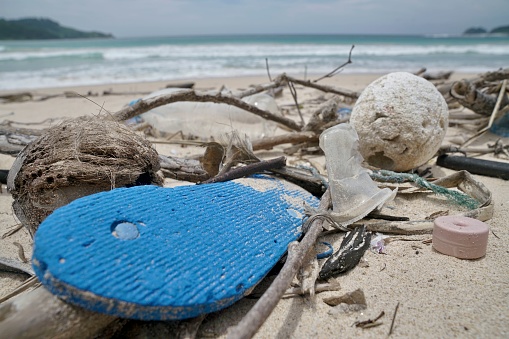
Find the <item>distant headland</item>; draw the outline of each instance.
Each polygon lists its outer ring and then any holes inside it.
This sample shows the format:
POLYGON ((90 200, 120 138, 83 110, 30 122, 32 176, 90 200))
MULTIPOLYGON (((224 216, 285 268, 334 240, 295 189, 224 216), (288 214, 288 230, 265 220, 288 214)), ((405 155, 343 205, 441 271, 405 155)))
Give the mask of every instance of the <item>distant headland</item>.
POLYGON ((92 38, 114 38, 113 34, 109 34, 98 32, 86 32, 67 27, 62 26, 58 23, 52 20, 45 18, 25 18, 12 20, 8 20, 0 18, 0 40, 24 40, 55 39, 69 39, 92 38))
POLYGON ((467 29, 463 34, 464 35, 479 35, 494 34, 498 34, 509 35, 509 26, 502 26, 494 28, 490 31, 482 27, 472 27, 467 29))

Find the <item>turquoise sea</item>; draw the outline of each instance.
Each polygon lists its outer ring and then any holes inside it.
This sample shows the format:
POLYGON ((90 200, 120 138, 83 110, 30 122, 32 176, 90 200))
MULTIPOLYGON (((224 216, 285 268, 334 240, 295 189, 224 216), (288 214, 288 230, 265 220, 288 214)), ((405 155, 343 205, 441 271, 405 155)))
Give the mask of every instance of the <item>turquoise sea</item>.
POLYGON ((351 46, 355 45, 352 55, 352 63, 345 68, 344 73, 373 73, 395 71, 407 71, 414 72, 425 66, 431 72, 452 70, 460 72, 483 72, 509 67, 509 36, 416 36, 346 35, 241 35, 235 36, 200 36, 70 40, 0 41, 0 90, 140 81, 160 81, 212 77, 262 75, 266 74, 265 58, 269 63, 272 76, 284 72, 303 78, 306 74, 319 74, 328 72, 347 60, 351 46))

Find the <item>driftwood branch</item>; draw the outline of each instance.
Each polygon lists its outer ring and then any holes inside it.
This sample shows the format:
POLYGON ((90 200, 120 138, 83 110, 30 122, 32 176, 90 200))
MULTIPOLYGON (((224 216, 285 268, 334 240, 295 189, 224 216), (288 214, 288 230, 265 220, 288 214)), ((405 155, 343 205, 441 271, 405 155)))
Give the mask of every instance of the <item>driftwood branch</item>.
POLYGON ((355 46, 356 45, 352 45, 352 46, 349 53, 348 60, 344 63, 336 68, 332 71, 325 75, 319 78, 314 80, 313 82, 317 82, 325 78, 331 77, 338 73, 340 71, 347 65, 351 63, 352 63, 351 58, 352 52, 355 46))
POLYGON ((492 82, 499 81, 507 79, 509 79, 509 68, 505 68, 507 69, 500 69, 496 71, 491 72, 487 72, 481 75, 480 79, 481 79, 486 82, 492 82))
MULTIPOLYGON (((509 79, 509 68, 505 69, 500 69, 496 71, 484 73, 475 78, 470 79, 461 81, 468 82, 472 87, 476 89, 484 87, 494 82, 501 81, 505 79, 509 79)), ((450 93, 453 86, 456 85, 457 81, 451 81, 443 84, 437 85, 437 89, 445 98, 452 97, 450 93)))
POLYGON ((268 58, 265 58, 266 66, 267 74, 270 82, 271 80, 272 82, 272 78, 271 76, 269 67, 268 58))
POLYGON ((301 126, 292 120, 282 116, 276 115, 249 104, 234 96, 221 94, 220 92, 216 94, 200 93, 193 90, 184 90, 139 101, 132 106, 127 107, 113 114, 113 116, 116 120, 121 121, 129 119, 139 115, 157 107, 176 102, 203 102, 222 103, 234 106, 259 116, 265 119, 279 123, 293 130, 300 130, 301 126))
POLYGON ((491 128, 496 118, 498 118, 498 114, 503 100, 507 101, 508 100, 506 94, 507 83, 507 79, 504 79, 502 83, 496 103, 492 113, 489 120, 486 130, 491 128))
POLYGON ((0 153, 4 154, 15 155, 19 153, 27 144, 36 139, 42 134, 43 130, 22 128, 19 128, 6 125, 0 125, 0 153))
POLYGON ((448 80, 452 74, 454 72, 450 71, 446 71, 448 72, 427 73, 425 72, 419 75, 423 78, 430 81, 437 80, 448 80))
POLYGON ((502 84, 498 97, 495 104, 489 120, 488 125, 479 131, 463 143, 462 147, 466 146, 472 142, 481 135, 483 134, 490 129, 497 115, 502 102, 505 99, 507 102, 506 89, 507 83, 507 79, 505 79, 502 84))
POLYGON ((298 104, 297 92, 293 83, 294 82, 288 82, 288 87, 293 98, 295 103, 295 106, 299 115, 301 122, 302 126, 303 125, 305 124, 304 120, 300 107, 299 102, 298 104))
POLYGON ((441 146, 439 152, 440 154, 455 153, 461 153, 466 156, 469 154, 481 154, 479 155, 485 154, 494 153, 495 155, 504 154, 508 155, 509 149, 509 145, 505 145, 500 139, 494 144, 488 144, 487 147, 474 147, 472 146, 468 147, 464 147, 452 145, 445 145, 441 146))
POLYGON ((305 80, 299 79, 289 76, 285 73, 278 76, 270 83, 253 87, 245 91, 240 92, 235 95, 236 98, 242 98, 246 96, 253 95, 264 91, 283 86, 290 82, 307 87, 316 89, 326 93, 331 93, 351 98, 356 99, 361 95, 357 92, 344 89, 337 88, 333 86, 321 85, 318 84, 309 80, 305 80))
POLYGON ((238 92, 235 95, 236 98, 243 98, 252 95, 256 94, 273 89, 274 89, 281 86, 281 83, 275 81, 270 83, 259 85, 254 86, 244 91, 238 92))
POLYGON ((210 178, 209 173, 203 168, 201 164, 198 160, 190 159, 185 159, 170 157, 159 155, 159 159, 161 170, 166 178, 194 182, 199 182, 204 181, 210 178))
POLYGON ((266 137, 252 142, 252 146, 254 151, 259 150, 269 150, 278 145, 289 143, 318 142, 318 136, 316 133, 309 131, 300 132, 288 133, 287 134, 270 137, 266 137))
POLYGON ((10 258, 0 257, 0 272, 9 272, 26 274, 31 276, 35 274, 32 268, 30 263, 25 263, 19 260, 12 259, 10 258))
POLYGON ((26 144, 24 145, 13 143, 12 144, 9 138, 4 135, 0 135, 0 153, 10 155, 16 155, 24 148, 26 144))
POLYGON ((9 338, 64 338, 93 337, 117 318, 115 317, 88 311, 82 308, 66 303, 58 298, 41 286, 0 305, 0 332, 2 337, 9 338))
POLYGON ((317 134, 321 134, 324 129, 323 127, 329 123, 337 120, 337 112, 340 102, 339 96, 334 96, 334 97, 326 101, 319 106, 312 115, 309 121, 305 127, 304 125, 303 131, 313 131, 317 134))
MULTIPOLYGON (((478 89, 470 82, 466 80, 462 80, 453 84, 450 90, 450 95, 465 107, 470 109, 476 113, 483 115, 490 116, 494 109, 497 101, 497 97, 482 92, 478 89)), ((502 93, 501 103, 502 107, 509 104, 509 100, 506 94, 502 93)))
POLYGON ((0 125, 0 134, 3 135, 17 134, 29 136, 38 136, 42 135, 44 130, 38 129, 22 128, 18 127, 14 127, 7 125, 0 125))
POLYGON ((328 93, 332 93, 336 94, 355 99, 359 98, 359 93, 352 91, 344 89, 339 89, 331 86, 321 85, 318 84, 309 80, 302 80, 291 77, 285 74, 281 74, 275 81, 280 81, 284 82, 289 81, 307 87, 313 88, 328 93))
MULTIPOLYGON (((290 245, 288 252, 288 257, 284 266, 276 278, 268 289, 235 328, 228 334, 228 338, 251 338, 258 330, 271 313, 290 285, 297 272, 302 265, 305 256, 315 243, 322 230, 323 221, 319 219, 315 219, 312 223, 309 230, 306 234, 301 242, 294 246, 290 245)), ((331 199, 329 192, 325 192, 320 202, 319 210, 324 212, 330 207, 331 199)))
POLYGON ((280 157, 264 161, 261 161, 244 166, 233 169, 223 174, 207 180, 203 182, 203 184, 221 182, 223 182, 236 179, 250 175, 268 170, 280 168, 284 167, 286 164, 286 157, 280 157))

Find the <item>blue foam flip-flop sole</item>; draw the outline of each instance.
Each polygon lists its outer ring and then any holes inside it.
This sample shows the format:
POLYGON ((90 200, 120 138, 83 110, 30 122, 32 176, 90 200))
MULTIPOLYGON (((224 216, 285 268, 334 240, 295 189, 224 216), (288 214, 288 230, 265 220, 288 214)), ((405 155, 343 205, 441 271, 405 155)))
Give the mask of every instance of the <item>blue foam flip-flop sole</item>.
POLYGON ((143 186, 116 189, 81 198, 53 212, 38 228, 34 243, 33 266, 39 280, 54 294, 69 302, 93 311, 128 318, 147 320, 161 320, 184 319, 225 308, 249 293, 286 252, 288 244, 300 236, 305 203, 316 207, 319 201, 307 192, 294 185, 272 178, 261 176, 222 183, 164 188, 153 186, 143 186))

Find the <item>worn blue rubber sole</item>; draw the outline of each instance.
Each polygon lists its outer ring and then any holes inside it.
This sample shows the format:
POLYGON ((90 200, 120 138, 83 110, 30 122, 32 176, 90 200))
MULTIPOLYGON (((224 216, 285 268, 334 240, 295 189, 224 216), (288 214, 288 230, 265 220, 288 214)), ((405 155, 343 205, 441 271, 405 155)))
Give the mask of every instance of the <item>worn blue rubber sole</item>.
POLYGON ((294 185, 278 180, 263 176, 222 183, 164 188, 149 186, 121 188, 84 197, 56 210, 38 227, 34 243, 33 266, 39 280, 54 294, 67 301, 93 311, 121 317, 145 320, 161 320, 184 319, 225 308, 249 293, 286 252, 288 244, 300 236, 305 203, 316 207, 319 201, 307 192, 294 185))

